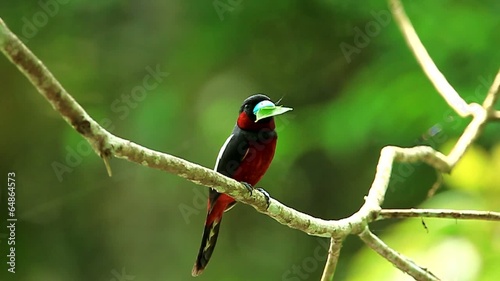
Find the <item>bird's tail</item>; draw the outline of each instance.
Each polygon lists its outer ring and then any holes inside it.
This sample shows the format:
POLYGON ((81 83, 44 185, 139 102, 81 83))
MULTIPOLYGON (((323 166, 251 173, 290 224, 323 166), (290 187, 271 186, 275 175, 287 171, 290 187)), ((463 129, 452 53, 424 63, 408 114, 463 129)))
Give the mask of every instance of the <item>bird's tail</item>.
POLYGON ((217 239, 219 232, 220 225, 222 218, 222 214, 214 219, 210 223, 209 217, 214 215, 210 213, 207 216, 207 223, 205 226, 202 239, 201 244, 198 255, 192 270, 192 276, 197 276, 201 274, 205 268, 209 261, 214 249, 216 245, 217 239))

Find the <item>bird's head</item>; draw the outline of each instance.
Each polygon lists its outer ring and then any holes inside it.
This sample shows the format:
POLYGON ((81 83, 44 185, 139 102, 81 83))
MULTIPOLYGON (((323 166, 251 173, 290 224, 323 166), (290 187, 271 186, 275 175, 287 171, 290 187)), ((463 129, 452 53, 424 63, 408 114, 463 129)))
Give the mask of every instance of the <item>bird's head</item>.
POLYGON ((250 130, 255 129, 259 129, 265 127, 272 127, 274 130, 274 124, 273 117, 284 113, 293 109, 291 108, 279 106, 272 102, 269 97, 262 94, 255 94, 246 99, 245 100, 240 108, 238 120, 237 125, 242 129, 250 130))

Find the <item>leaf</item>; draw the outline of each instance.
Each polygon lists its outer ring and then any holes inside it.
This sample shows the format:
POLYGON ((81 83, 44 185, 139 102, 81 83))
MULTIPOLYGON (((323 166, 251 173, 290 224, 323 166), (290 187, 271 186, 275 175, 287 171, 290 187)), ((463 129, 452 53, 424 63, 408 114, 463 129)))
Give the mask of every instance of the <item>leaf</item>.
POLYGON ((257 111, 256 117, 256 122, 262 119, 278 115, 282 114, 289 111, 294 110, 291 108, 279 106, 274 106, 276 107, 269 107, 261 108, 261 109, 257 111))

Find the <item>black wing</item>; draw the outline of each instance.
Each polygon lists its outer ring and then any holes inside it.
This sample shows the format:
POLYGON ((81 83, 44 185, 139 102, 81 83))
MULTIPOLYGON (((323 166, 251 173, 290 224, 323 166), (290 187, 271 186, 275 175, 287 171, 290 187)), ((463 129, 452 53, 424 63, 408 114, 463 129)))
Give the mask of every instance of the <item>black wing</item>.
MULTIPOLYGON (((232 178, 235 172, 238 168, 240 164, 248 152, 249 146, 249 141, 244 131, 243 131, 236 125, 232 134, 228 138, 222 147, 218 155, 216 163, 214 170, 228 177, 232 178)), ((215 201, 220 194, 215 189, 210 189, 209 196, 210 206, 215 201)))

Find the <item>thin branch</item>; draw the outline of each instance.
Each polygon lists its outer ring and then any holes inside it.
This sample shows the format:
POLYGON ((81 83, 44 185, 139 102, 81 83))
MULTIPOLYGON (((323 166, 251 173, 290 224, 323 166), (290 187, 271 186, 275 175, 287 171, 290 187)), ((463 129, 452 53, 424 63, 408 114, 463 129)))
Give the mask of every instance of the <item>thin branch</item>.
POLYGON ((344 240, 340 239, 331 238, 330 245, 328 253, 328 257, 325 266, 321 279, 321 281, 328 281, 332 280, 334 275, 340 254, 340 251, 342 247, 342 243, 343 241, 344 240))
POLYGON ((499 70, 489 90, 486 98, 484 102, 483 103, 483 108, 489 112, 497 113, 499 113, 494 111, 494 106, 500 94, 500 70, 499 70))
POLYGON ((436 180, 432 186, 429 190, 427 194, 427 198, 430 198, 434 196, 437 191, 441 186, 443 182, 443 174, 438 171, 436 171, 436 175, 437 179, 436 180))
POLYGON ((413 52, 417 60, 426 74, 437 90, 446 101, 460 116, 465 117, 473 115, 474 119, 464 132, 451 152, 448 156, 448 163, 452 169, 464 154, 467 149, 478 136, 488 117, 490 108, 496 100, 497 96, 498 85, 494 84, 484 103, 488 106, 484 108, 477 104, 467 104, 449 83, 437 67, 423 45, 409 19, 405 12, 400 0, 389 0, 389 5, 396 21, 404 36, 409 47, 413 52))
POLYGON ((428 146, 420 146, 409 148, 403 148, 392 146, 387 146, 382 149, 376 171, 375 178, 365 199, 365 202, 358 212, 346 219, 339 221, 347 221, 352 227, 352 234, 359 234, 364 230, 368 223, 376 219, 383 203, 390 179, 394 161, 405 163, 411 163, 421 161, 426 163, 438 170, 447 173, 451 170, 446 156, 428 146))
POLYGON ((426 269, 422 268, 401 254, 392 249, 370 231, 368 227, 359 235, 362 241, 380 255, 388 260, 398 268, 402 271, 408 274, 417 280, 422 280, 429 281, 427 280, 436 281, 440 279, 438 278, 426 269))
POLYGON ((423 70, 436 89, 441 95, 452 109, 454 109, 460 116, 465 117, 470 115, 469 106, 449 83, 434 63, 427 51, 420 40, 416 32, 404 10, 400 0, 389 0, 389 5, 391 10, 398 25, 402 32, 409 47, 413 52, 418 62, 421 66, 423 70))
POLYGON ((107 171, 109 177, 112 177, 112 171, 109 160, 110 157, 102 157, 103 160, 107 171))
POLYGON ((474 103, 470 105, 473 115, 473 119, 469 125, 466 128, 464 132, 459 139, 448 156, 448 162, 451 168, 453 168, 463 156, 472 143, 475 141, 482 131, 484 126, 488 120, 488 115, 486 110, 477 104, 474 103))
POLYGON ((500 111, 495 111, 490 114, 490 119, 494 121, 500 121, 500 111))
MULTIPOLYGON (((443 172, 449 172, 450 168, 446 156, 428 146, 421 146, 409 148, 403 148, 392 146, 387 146, 382 149, 376 171, 375 178, 363 205, 358 212, 345 219, 342 219, 338 222, 350 229, 350 234, 360 234, 366 230, 369 222, 373 221, 377 218, 384 200, 391 174, 394 161, 410 163, 420 161, 424 162, 437 169, 443 172)), ((330 264, 336 264, 338 260, 338 255, 329 255, 323 276, 324 279, 334 275, 328 275, 332 267, 330 264)), ((346 236, 332 235, 332 239, 339 240, 346 236)))
POLYGON ((452 219, 473 220, 500 221, 500 212, 483 211, 467 210, 458 210, 436 209, 382 209, 379 214, 377 220, 391 219, 398 218, 419 218, 423 217, 432 218, 447 218, 452 219))

